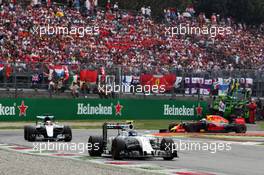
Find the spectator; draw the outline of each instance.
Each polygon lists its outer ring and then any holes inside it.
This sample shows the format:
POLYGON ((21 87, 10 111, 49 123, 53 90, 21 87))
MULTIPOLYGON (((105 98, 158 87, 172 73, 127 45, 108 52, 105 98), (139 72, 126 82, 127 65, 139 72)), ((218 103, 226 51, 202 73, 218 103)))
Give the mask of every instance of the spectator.
POLYGON ((79 89, 80 89, 77 83, 73 83, 73 86, 71 88, 71 93, 74 98, 78 98, 79 96, 79 89))
POLYGON ((144 17, 146 15, 145 6, 142 6, 141 9, 141 13, 144 17))
POLYGON ((81 9, 80 8, 80 0, 74 0, 74 5, 77 10, 81 9))
POLYGON ((147 12, 145 12, 148 18, 149 17, 150 19, 151 15, 151 7, 149 6, 144 10, 147 12))
POLYGON ((73 7, 73 0, 67 0, 68 2, 68 7, 71 8, 73 7))
POLYGON ((50 95, 51 97, 52 95, 55 91, 55 84, 54 80, 51 80, 49 83, 48 88, 50 95))
POLYGON ((111 4, 110 0, 107 0, 106 7, 106 11, 110 11, 111 9, 111 4))
POLYGON ((65 90, 63 79, 64 78, 60 78, 58 81, 57 88, 59 93, 63 93, 65 90))
POLYGON ((113 7, 114 12, 117 12, 119 8, 118 3, 119 2, 116 2, 113 7))
POLYGON ((262 120, 264 116, 263 115, 263 106, 262 102, 260 98, 258 98, 256 102, 257 107, 256 116, 257 120, 262 120))
POLYGON ((89 83, 87 82, 83 82, 81 86, 81 91, 85 98, 86 96, 87 98, 87 94, 89 94, 90 90, 89 83))
POLYGON ((249 110, 249 123, 254 124, 255 124, 255 120, 256 110, 257 106, 254 99, 251 99, 249 104, 247 106, 249 110))

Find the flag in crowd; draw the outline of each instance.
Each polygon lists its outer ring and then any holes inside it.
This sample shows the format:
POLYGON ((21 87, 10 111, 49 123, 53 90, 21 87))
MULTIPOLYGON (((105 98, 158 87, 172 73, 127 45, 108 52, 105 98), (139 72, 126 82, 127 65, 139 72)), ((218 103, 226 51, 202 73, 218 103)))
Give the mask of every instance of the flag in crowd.
POLYGON ((89 70, 82 70, 80 73, 80 80, 83 81, 95 84, 97 81, 98 72, 97 71, 89 70))
POLYGON ((49 68, 49 80, 51 80, 53 78, 59 78, 57 79, 63 78, 64 80, 68 80, 69 78, 69 73, 68 66, 64 65, 50 65, 49 68))

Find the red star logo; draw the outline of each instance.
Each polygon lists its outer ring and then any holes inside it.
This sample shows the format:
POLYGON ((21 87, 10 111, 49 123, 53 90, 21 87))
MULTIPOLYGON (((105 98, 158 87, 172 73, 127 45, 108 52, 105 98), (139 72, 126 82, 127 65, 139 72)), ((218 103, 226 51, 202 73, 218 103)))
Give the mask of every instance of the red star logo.
POLYGON ((27 107, 24 103, 24 101, 22 101, 20 106, 18 106, 18 108, 20 112, 19 111, 19 116, 26 116, 26 111, 28 107, 28 105, 27 107))
POLYGON ((198 116, 201 116, 202 114, 203 109, 200 105, 200 103, 197 108, 196 106, 196 111, 198 116))
POLYGON ((119 100, 117 104, 115 107, 115 114, 118 115, 122 115, 121 111, 123 107, 124 106, 120 105, 119 100))

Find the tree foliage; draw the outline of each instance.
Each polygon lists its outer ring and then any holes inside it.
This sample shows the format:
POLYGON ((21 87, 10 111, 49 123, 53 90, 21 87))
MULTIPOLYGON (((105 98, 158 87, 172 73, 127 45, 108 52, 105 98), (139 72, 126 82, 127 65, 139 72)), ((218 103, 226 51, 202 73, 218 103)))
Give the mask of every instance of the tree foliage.
MULTIPOLYGON (((224 17, 232 17, 238 21, 249 24, 259 24, 264 22, 264 0, 111 0, 111 3, 119 2, 119 7, 123 9, 138 10, 143 6, 150 6, 152 10, 152 14, 154 18, 159 19, 163 17, 163 12, 164 8, 175 7, 179 10, 184 10, 189 4, 193 4, 197 12, 205 12, 208 17, 213 13, 217 13, 224 17)), ((107 1, 108 0, 99 0, 99 5, 104 7, 107 1)))
POLYGON ((262 0, 197 0, 196 3, 196 8, 197 12, 204 12, 208 15, 210 15, 214 12, 219 14, 225 17, 232 17, 238 21, 243 23, 252 24, 250 25, 260 24, 264 22, 264 1, 262 0))

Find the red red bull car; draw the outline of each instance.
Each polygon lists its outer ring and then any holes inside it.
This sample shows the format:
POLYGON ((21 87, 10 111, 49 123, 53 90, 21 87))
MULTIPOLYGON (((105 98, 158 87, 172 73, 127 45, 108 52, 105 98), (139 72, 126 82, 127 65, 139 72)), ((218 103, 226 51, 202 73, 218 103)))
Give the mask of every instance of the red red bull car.
POLYGON ((196 122, 184 122, 177 124, 178 123, 173 123, 169 125, 169 132, 202 132, 221 133, 235 132, 238 133, 244 133, 247 131, 247 127, 246 127, 244 118, 236 118, 231 122, 220 116, 216 115, 210 115, 206 117, 207 118, 196 122))

